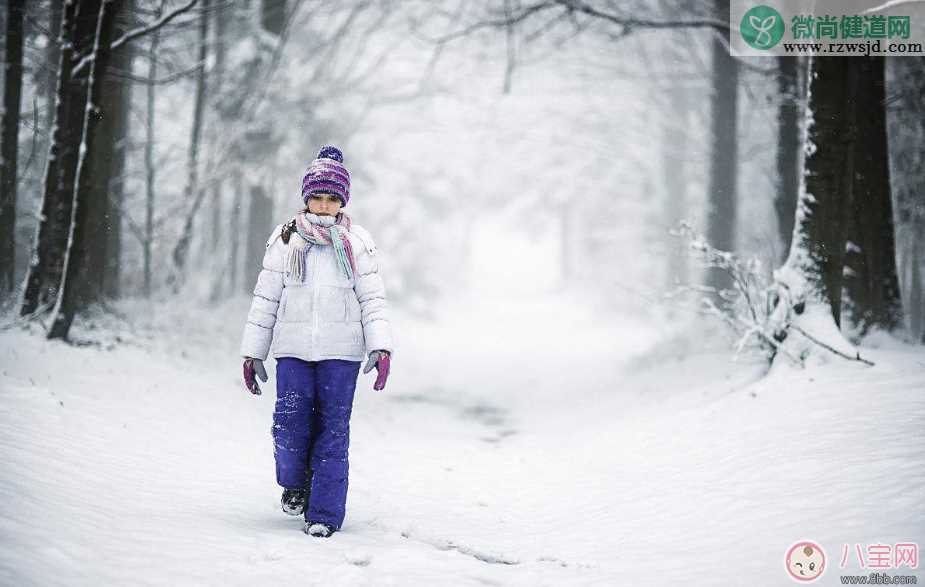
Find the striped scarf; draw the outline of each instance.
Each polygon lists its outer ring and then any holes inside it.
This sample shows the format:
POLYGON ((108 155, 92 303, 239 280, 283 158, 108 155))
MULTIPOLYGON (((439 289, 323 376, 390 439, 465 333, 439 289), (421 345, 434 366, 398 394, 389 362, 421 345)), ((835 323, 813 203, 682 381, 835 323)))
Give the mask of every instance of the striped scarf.
POLYGON ((304 281, 306 274, 307 253, 312 245, 333 245, 336 258, 339 266, 348 280, 352 280, 356 270, 355 257, 347 234, 350 230, 351 220, 346 213, 340 212, 336 218, 319 216, 306 212, 299 212, 288 225, 293 229, 289 238, 289 248, 288 269, 293 278, 299 281, 304 281))

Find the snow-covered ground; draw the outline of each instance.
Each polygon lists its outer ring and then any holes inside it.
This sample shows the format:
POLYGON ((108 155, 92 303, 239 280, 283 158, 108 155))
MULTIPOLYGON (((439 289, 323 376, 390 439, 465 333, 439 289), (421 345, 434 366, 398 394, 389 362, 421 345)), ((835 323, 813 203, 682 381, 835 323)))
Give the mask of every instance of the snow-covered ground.
POLYGON ((250 396, 242 386, 237 348, 248 300, 241 298, 211 309, 125 303, 119 309, 143 316, 116 330, 92 333, 103 344, 76 348, 13 329, 0 333, 0 581, 6 585, 326 584, 331 585, 792 584, 784 569, 784 551, 798 539, 813 539, 827 550, 829 567, 819 584, 840 584, 838 574, 865 574, 855 560, 838 570, 842 545, 925 541, 925 349, 885 339, 863 351, 876 367, 835 361, 804 371, 782 369, 763 379, 758 362, 734 362, 706 336, 668 339, 671 324, 653 325, 643 312, 604 316, 582 299, 519 296, 515 304, 482 292, 478 298, 447 301, 432 324, 397 312, 394 317, 398 348, 386 391, 372 391, 373 374, 361 376, 352 420, 350 489, 345 527, 328 541, 302 534, 300 520, 280 512, 270 435, 274 395, 273 363, 263 396, 250 396))

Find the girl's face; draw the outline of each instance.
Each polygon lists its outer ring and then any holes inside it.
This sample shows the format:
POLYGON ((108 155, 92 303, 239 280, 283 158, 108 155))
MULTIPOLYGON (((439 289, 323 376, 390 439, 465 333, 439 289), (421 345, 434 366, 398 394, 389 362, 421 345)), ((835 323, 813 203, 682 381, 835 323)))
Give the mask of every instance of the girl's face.
POLYGON ((339 212, 342 206, 341 201, 338 197, 330 194, 314 194, 308 198, 308 208, 309 212, 320 216, 336 216, 339 212))

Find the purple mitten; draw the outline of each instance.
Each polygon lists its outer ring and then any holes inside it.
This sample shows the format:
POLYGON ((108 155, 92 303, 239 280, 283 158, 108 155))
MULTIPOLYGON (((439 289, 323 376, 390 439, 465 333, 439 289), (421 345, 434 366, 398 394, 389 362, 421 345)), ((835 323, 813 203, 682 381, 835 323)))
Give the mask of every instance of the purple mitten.
POLYGON ((386 352, 381 352, 376 365, 378 375, 374 384, 374 390, 378 391, 384 389, 389 374, 390 366, 390 354, 386 352))
POLYGON ((246 387, 253 395, 260 395, 261 391, 256 380, 259 374, 261 381, 267 382, 267 376, 261 360, 251 358, 246 358, 243 364, 243 376, 246 387))
POLYGON ((378 375, 374 384, 374 390, 382 390, 385 386, 388 377, 390 366, 390 355, 389 351, 381 350, 370 351, 368 360, 363 370, 364 375, 373 369, 374 365, 377 370, 378 375))

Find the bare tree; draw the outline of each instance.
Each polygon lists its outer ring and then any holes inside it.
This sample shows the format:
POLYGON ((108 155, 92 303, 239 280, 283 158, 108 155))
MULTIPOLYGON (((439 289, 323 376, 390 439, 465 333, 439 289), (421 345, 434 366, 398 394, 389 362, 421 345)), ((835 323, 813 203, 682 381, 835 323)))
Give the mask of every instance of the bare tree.
POLYGON ((51 319, 48 337, 66 339, 75 315, 81 304, 81 291, 77 277, 84 270, 93 235, 89 232, 90 226, 91 172, 94 166, 95 141, 98 132, 103 83, 99 80, 108 66, 111 53, 110 44, 115 24, 115 17, 124 7, 125 0, 103 0, 98 3, 96 24, 90 42, 90 64, 86 84, 86 100, 84 108, 73 190, 72 214, 60 286, 51 319))
MULTIPOLYGON (((131 73, 133 47, 129 45, 114 52, 106 71, 100 71, 100 78, 95 82, 101 84, 99 110, 104 113, 99 122, 90 172, 91 184, 88 205, 88 233, 92 235, 87 253, 85 270, 79 275, 81 298, 88 303, 106 298, 115 298, 118 294, 121 247, 121 232, 120 211, 123 201, 123 179, 128 139, 129 110, 131 103, 131 82, 126 72, 131 73)), ((115 37, 122 36, 132 27, 132 2, 124 1, 114 5, 115 37)))
POLYGON ((775 207, 782 251, 782 259, 786 260, 792 235, 799 187, 800 159, 800 126, 802 122, 802 105, 805 100, 803 88, 803 70, 805 66, 800 57, 787 56, 778 58, 778 123, 779 127, 776 160, 777 165, 778 187, 775 203, 775 207))
POLYGON ((46 99, 45 114, 45 123, 50 128, 54 119, 55 111, 55 95, 57 83, 57 67, 60 56, 60 46, 58 42, 61 30, 61 24, 64 7, 64 0, 49 0, 49 17, 48 44, 46 50, 46 66, 44 94, 46 99))
MULTIPOLYGON (((712 40, 712 80, 713 92, 710 134, 710 161, 707 197, 708 207, 707 236, 712 245, 722 250, 736 251, 736 232, 737 204, 736 187, 738 171, 737 150, 738 78, 738 62, 729 52, 725 41, 715 36, 712 40)), ((731 288, 731 281, 727 272, 708 269, 707 274, 708 283, 718 291, 731 288)), ((729 15, 729 0, 715 0, 714 9, 718 19, 729 15)))
MULTIPOLYGON (((211 73, 210 85, 212 89, 210 93, 219 96, 224 90, 223 86, 226 55, 226 44, 225 37, 227 33, 230 7, 220 7, 215 11, 214 30, 214 63, 211 73)), ((211 244, 212 251, 216 251, 219 247, 222 235, 223 181, 220 176, 213 180, 211 190, 212 194, 211 244)), ((213 289, 212 299, 218 298, 219 289, 217 285, 213 289)))
MULTIPOLYGON (((233 195, 233 202, 231 207, 229 223, 230 235, 228 246, 229 250, 229 258, 228 285, 230 290, 235 292, 239 284, 243 283, 240 276, 242 266, 240 251, 242 243, 239 237, 241 226, 241 210, 244 198, 243 189, 244 180, 240 171, 234 171, 232 175, 233 195)), ((252 284, 248 283, 245 287, 245 292, 250 291, 252 284)))
POLYGON ((0 293, 10 294, 14 289, 15 253, 15 224, 17 192, 18 137, 20 121, 20 109, 22 89, 24 20, 25 4, 24 0, 9 0, 7 4, 3 109, 0 125, 0 293))
POLYGON ((857 134, 854 177, 848 235, 850 248, 846 260, 846 267, 851 270, 845 280, 845 289, 850 307, 850 317, 863 335, 872 327, 893 331, 900 323, 902 315, 895 252, 893 208, 889 172, 885 101, 885 58, 881 56, 851 58, 858 70, 858 75, 865 87, 857 94, 857 134))
POLYGON ((172 277, 174 288, 179 287, 185 267, 193 231, 193 224, 206 192, 200 189, 198 182, 200 141, 206 95, 206 64, 209 23, 209 11, 211 0, 203 0, 199 31, 199 48, 193 120, 188 154, 186 187, 184 191, 184 199, 191 202, 191 209, 187 214, 180 238, 174 248, 173 252, 174 270, 172 277))
MULTIPOLYGON (((145 172, 145 234, 142 242, 143 254, 143 291, 145 297, 150 297, 152 290, 152 267, 151 263, 152 245, 154 238, 154 218, 156 169, 154 161, 155 135, 155 106, 156 82, 158 67, 157 55, 160 42, 160 31, 154 31, 151 36, 148 54, 149 65, 148 70, 148 81, 146 89, 146 115, 144 156, 145 172)), ((159 16, 163 9, 163 0, 155 16, 159 16)))
MULTIPOLYGON (((54 304, 56 316, 67 315, 63 322, 56 320, 58 332, 66 331, 79 295, 73 293, 78 270, 71 273, 71 294, 62 305, 61 296, 65 278, 65 262, 82 264, 89 252, 81 250, 70 259, 75 231, 75 202, 87 197, 85 189, 88 185, 78 173, 78 167, 93 160, 93 153, 83 157, 83 149, 94 142, 87 132, 96 133, 96 118, 86 123, 87 104, 95 117, 102 101, 98 96, 88 103, 92 80, 89 74, 92 69, 98 77, 106 69, 100 69, 96 58, 107 59, 112 52, 126 50, 129 43, 163 27, 193 7, 199 0, 190 0, 153 21, 127 30, 117 39, 107 27, 101 40, 98 35, 101 16, 108 15, 104 22, 112 21, 113 10, 121 11, 124 0, 89 0, 85 2, 67 2, 64 6, 61 30, 57 44, 60 48, 57 84, 55 92, 55 111, 45 175, 41 213, 31 262, 29 266, 20 311, 22 315, 42 314, 54 304)), ((81 171, 89 178, 91 170, 85 165, 81 171)), ((88 229, 83 225, 77 233, 82 237, 88 229)), ((82 221, 87 215, 86 208, 79 213, 82 221)))
MULTIPOLYGON (((259 243, 265 241, 268 231, 273 225, 273 209, 272 202, 261 185, 251 185, 248 199, 249 203, 247 214, 248 219, 247 230, 247 243, 259 243)), ((264 252, 264 248, 260 246, 250 246, 245 249, 245 267, 252 268, 261 267, 264 252)), ((257 271, 252 270, 254 274, 248 273, 245 277, 246 287, 250 289, 253 285, 251 278, 256 278, 257 271)))
POLYGON ((503 88, 503 93, 509 94, 512 86, 512 79, 515 66, 516 57, 515 44, 515 35, 514 26, 511 22, 512 10, 512 0, 504 0, 504 13, 506 22, 505 29, 506 63, 503 88))
MULTIPOLYGON (((665 192, 664 204, 665 210, 664 217, 674 222, 685 218, 689 207, 688 186, 690 182, 690 174, 687 163, 690 146, 688 132, 692 115, 688 88, 675 81, 666 90, 668 115, 664 117, 665 122, 662 128, 661 148, 663 156, 663 162, 661 174, 665 192)), ((688 281, 686 257, 676 248, 669 257, 669 266, 667 272, 667 281, 669 286, 688 281)))
POLYGON ((843 269, 849 206, 853 189, 858 136, 857 121, 857 98, 861 81, 856 62, 852 58, 816 57, 811 62, 809 115, 811 119, 807 126, 803 179, 795 216, 795 228, 787 262, 776 272, 777 284, 776 306, 772 318, 778 342, 788 340, 791 355, 802 358, 809 354, 808 341, 818 343, 843 356, 854 358, 856 353, 839 332, 843 278, 843 269))
POLYGON ((99 14, 99 0, 82 3, 66 3, 58 44, 60 48, 55 116, 49 146, 49 155, 46 167, 41 214, 32 260, 29 266, 20 313, 26 315, 47 311, 56 301, 61 280, 71 223, 73 196, 79 150, 82 140, 84 113, 87 101, 87 76, 75 75, 72 63, 77 57, 91 53, 99 14))
POLYGON ((918 56, 886 60, 890 75, 888 103, 890 174, 895 206, 897 256, 899 260, 899 281, 902 288, 901 296, 907 320, 907 326, 914 337, 925 343, 925 148, 925 57, 918 56))

